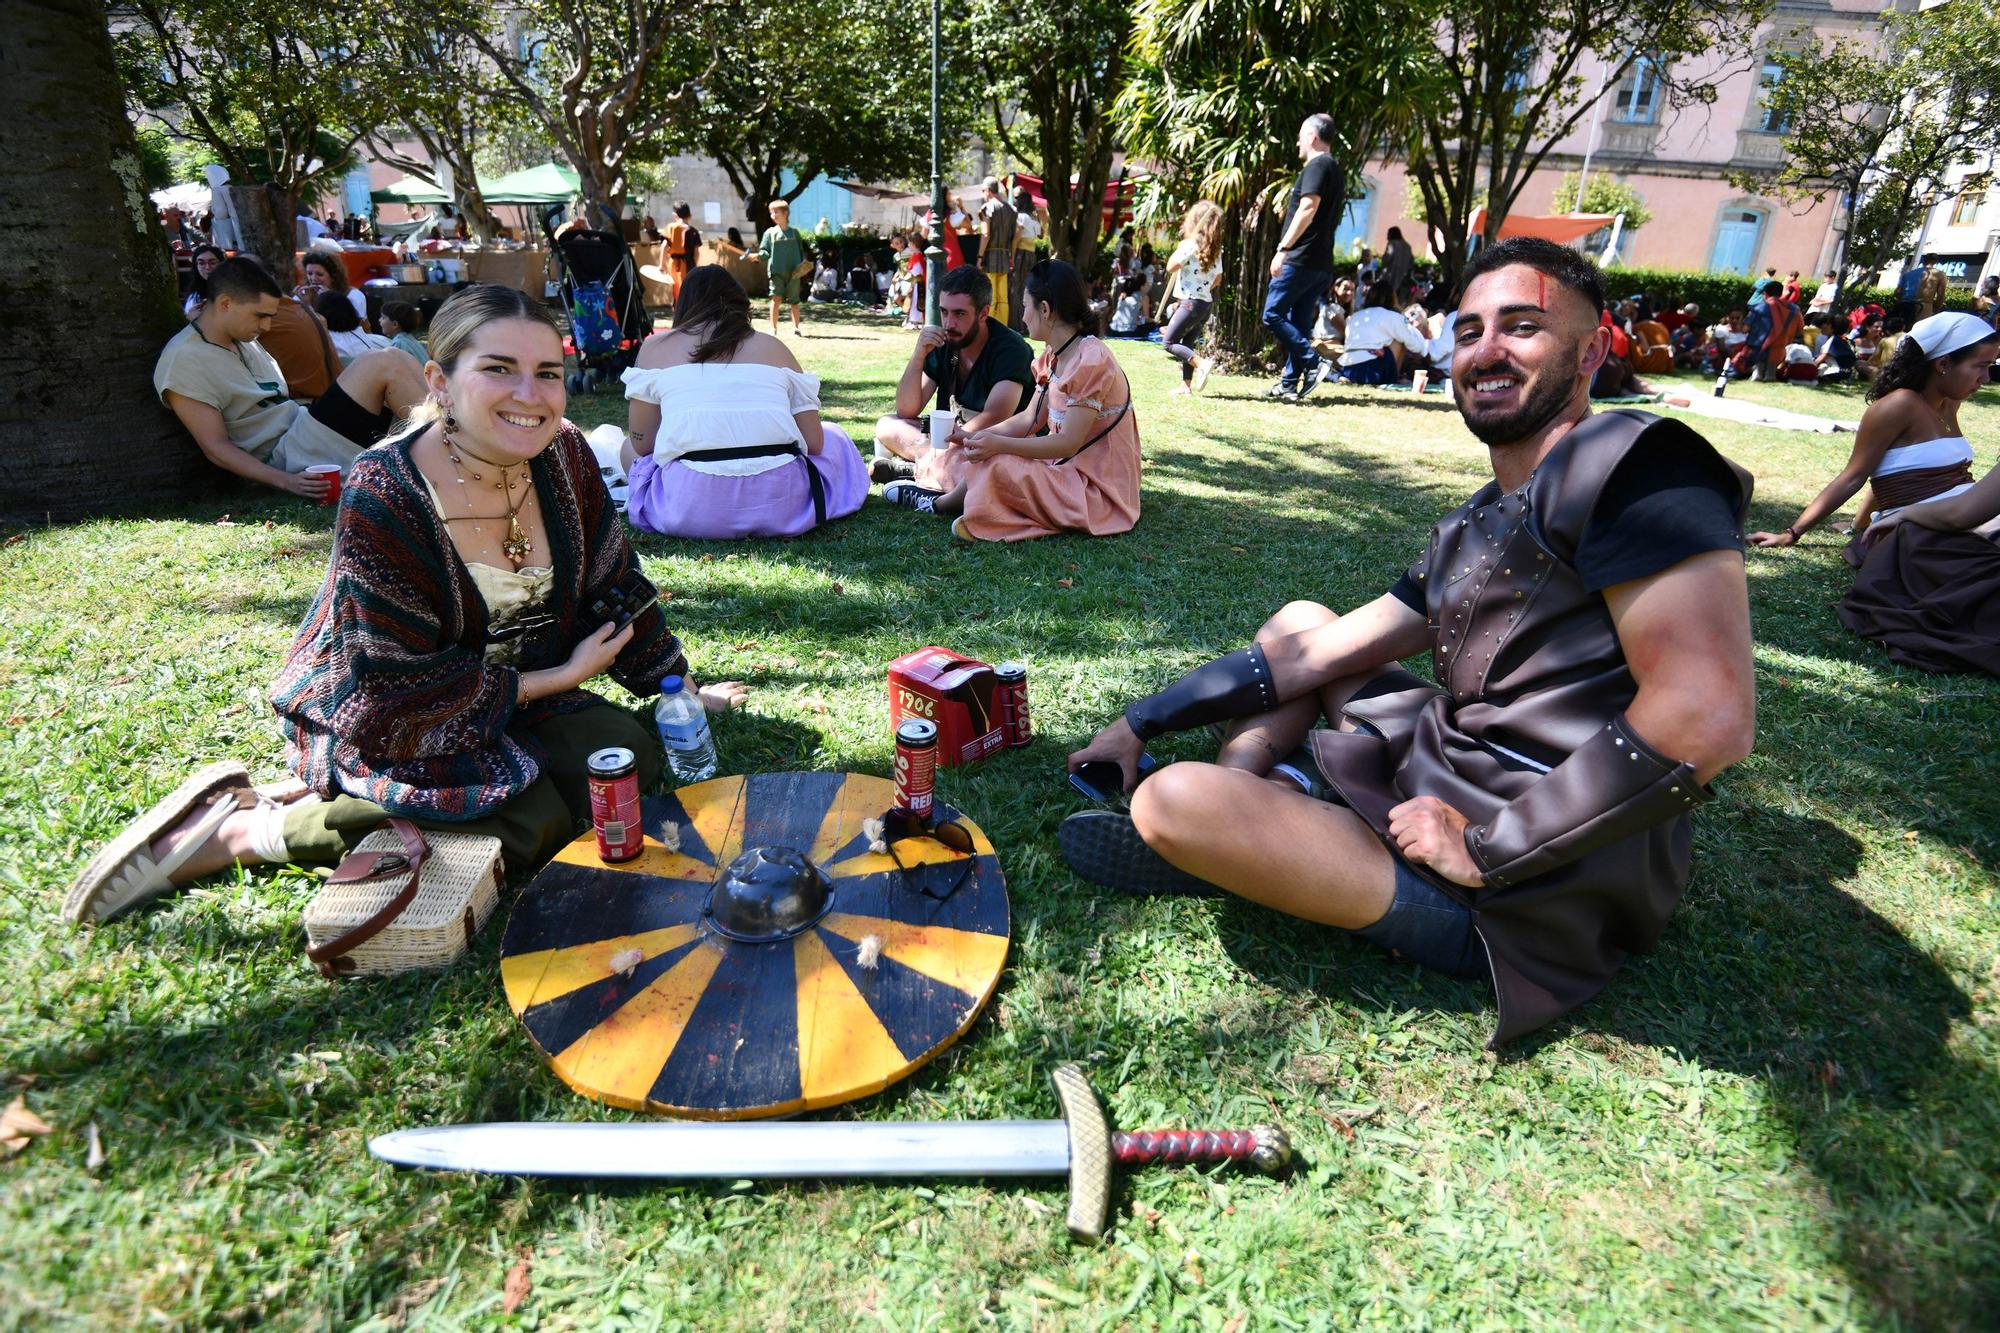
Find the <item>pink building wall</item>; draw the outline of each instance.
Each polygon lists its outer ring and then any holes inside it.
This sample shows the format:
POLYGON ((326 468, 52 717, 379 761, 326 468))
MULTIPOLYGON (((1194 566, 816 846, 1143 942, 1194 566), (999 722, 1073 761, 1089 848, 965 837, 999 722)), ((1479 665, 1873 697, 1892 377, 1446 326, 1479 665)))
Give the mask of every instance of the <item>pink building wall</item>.
MULTIPOLYGON (((1766 266, 1811 277, 1833 266, 1842 211, 1834 197, 1792 204, 1740 189, 1727 180, 1729 170, 1777 162, 1783 137, 1761 131, 1760 72, 1765 51, 1798 41, 1798 31, 1874 41, 1884 0, 1781 0, 1772 19, 1758 31, 1754 55, 1728 62, 1706 55, 1674 66, 1675 77, 1693 75, 1716 88, 1715 103, 1678 110, 1661 107, 1653 123, 1621 123, 1614 117, 1615 93, 1607 95, 1601 121, 1594 117, 1556 143, 1520 193, 1512 211, 1546 214, 1564 173, 1579 170, 1588 150, 1592 179, 1602 175, 1631 185, 1645 201, 1654 217, 1621 245, 1620 263, 1647 268, 1707 269, 1728 258, 1744 271, 1761 273, 1766 266), (1754 241, 1745 214, 1756 219, 1754 241)), ((1379 252, 1390 226, 1399 226, 1419 253, 1427 251, 1427 227, 1407 216, 1414 187, 1400 162, 1376 161, 1365 172, 1373 191, 1349 224, 1379 252)), ((1581 73, 1593 88, 1605 75, 1602 64, 1589 62, 1581 73)))

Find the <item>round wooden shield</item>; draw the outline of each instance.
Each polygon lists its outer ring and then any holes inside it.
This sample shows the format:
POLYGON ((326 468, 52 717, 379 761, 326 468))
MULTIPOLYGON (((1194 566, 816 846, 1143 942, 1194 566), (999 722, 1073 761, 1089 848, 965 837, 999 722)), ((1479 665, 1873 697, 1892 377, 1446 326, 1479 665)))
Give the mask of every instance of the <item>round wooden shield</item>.
POLYGON ((646 843, 639 858, 615 865, 600 860, 593 833, 576 840, 530 883, 513 912, 502 945, 502 977, 510 1005, 560 1078, 583 1095, 621 1107, 707 1119, 768 1117, 836 1104, 881 1090, 944 1050, 970 1026, 996 987, 1008 948, 1009 908, 997 855, 982 832, 942 805, 938 817, 958 819, 972 835, 973 853, 958 853, 929 837, 902 838, 885 854, 872 851, 864 822, 881 818, 893 800, 893 783, 870 775, 810 772, 721 777, 643 801, 646 843), (717 887, 736 858, 757 848, 792 848, 820 869, 823 901, 779 938, 745 939, 728 908, 716 916, 717 887))

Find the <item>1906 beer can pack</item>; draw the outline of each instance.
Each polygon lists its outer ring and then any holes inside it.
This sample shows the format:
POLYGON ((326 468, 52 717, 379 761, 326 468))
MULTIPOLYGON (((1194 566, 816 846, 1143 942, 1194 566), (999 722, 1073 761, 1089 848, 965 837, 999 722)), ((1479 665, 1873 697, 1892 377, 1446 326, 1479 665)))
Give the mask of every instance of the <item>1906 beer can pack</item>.
POLYGON ((893 661, 887 674, 891 729, 913 717, 933 723, 938 729, 937 764, 948 767, 975 762, 1003 749, 1008 741, 996 693, 995 671, 989 664, 959 655, 941 646, 926 646, 893 661))

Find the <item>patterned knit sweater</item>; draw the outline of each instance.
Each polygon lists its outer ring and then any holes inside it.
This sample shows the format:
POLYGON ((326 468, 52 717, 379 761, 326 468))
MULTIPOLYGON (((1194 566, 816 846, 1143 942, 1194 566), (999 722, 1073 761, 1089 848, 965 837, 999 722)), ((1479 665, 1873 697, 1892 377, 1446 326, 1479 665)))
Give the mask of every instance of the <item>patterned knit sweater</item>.
MULTIPOLYGON (((519 672, 484 661, 487 610, 410 455, 416 431, 362 452, 344 484, 328 571, 271 692, 287 740, 286 761, 309 787, 326 798, 345 793, 375 801, 394 813, 450 821, 480 818, 521 793, 537 779, 544 756, 524 728, 587 705, 593 697, 577 689, 517 707, 519 672)), ((549 610, 558 626, 520 669, 559 667, 594 625, 578 625, 581 609, 637 566, 628 538, 587 444, 574 424, 564 421, 553 443, 529 464, 548 534, 554 581, 549 610)), ((638 618, 636 633, 608 673, 636 695, 656 694, 662 676, 687 672, 681 647, 657 605, 638 618)))

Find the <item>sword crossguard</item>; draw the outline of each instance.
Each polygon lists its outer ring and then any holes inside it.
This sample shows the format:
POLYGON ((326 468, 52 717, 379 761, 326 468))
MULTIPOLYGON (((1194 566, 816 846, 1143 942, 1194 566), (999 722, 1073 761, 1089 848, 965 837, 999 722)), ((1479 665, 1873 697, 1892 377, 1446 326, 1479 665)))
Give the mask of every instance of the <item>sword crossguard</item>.
POLYGON ((1249 1130, 1153 1130, 1128 1133, 1111 1133, 1102 1108, 1079 1065, 1065 1063, 1052 1074, 1070 1136, 1070 1203, 1067 1220, 1072 1237, 1085 1242, 1100 1241, 1108 1220, 1112 1165, 1245 1163, 1266 1173, 1276 1173, 1290 1164, 1292 1152, 1287 1135, 1275 1125, 1261 1125, 1249 1130))
POLYGON ((1152 1130, 1112 1134, 1111 1147, 1114 1158, 1120 1165, 1245 1163, 1265 1173, 1281 1172, 1291 1161, 1290 1139, 1276 1126, 1263 1125, 1250 1129, 1208 1130, 1152 1130))

